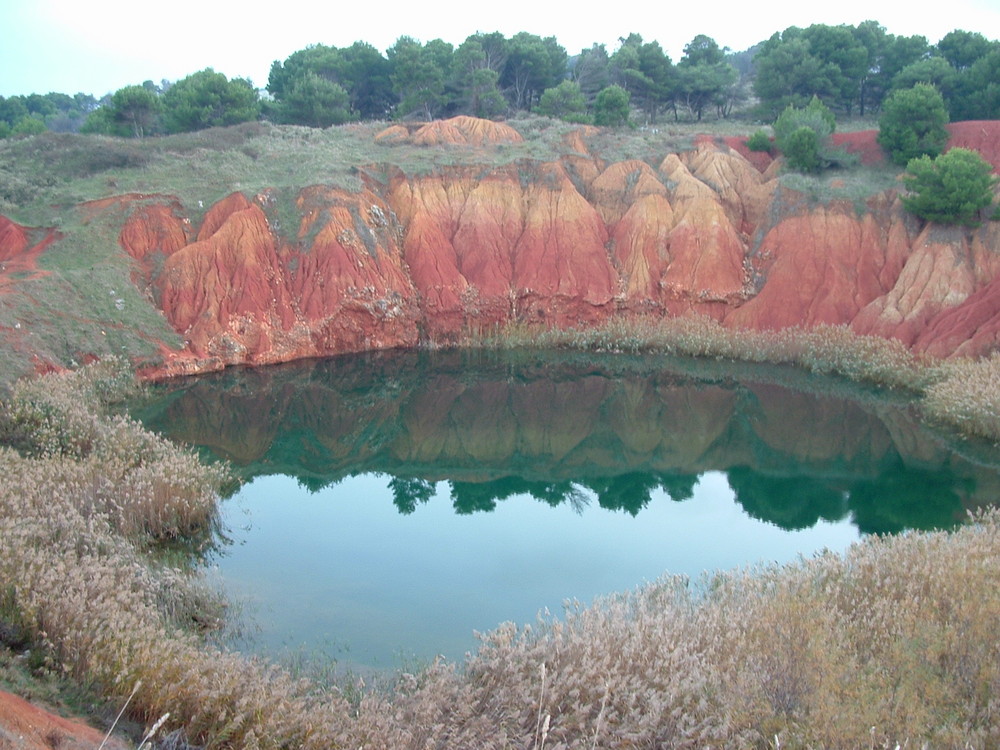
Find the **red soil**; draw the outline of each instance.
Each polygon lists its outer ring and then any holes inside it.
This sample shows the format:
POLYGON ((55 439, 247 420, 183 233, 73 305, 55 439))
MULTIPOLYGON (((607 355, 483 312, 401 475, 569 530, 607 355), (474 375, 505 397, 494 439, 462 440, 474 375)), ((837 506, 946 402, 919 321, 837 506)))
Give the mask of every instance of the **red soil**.
MULTIPOLYGON (((180 203, 166 196, 128 195, 87 204, 91 212, 123 207, 121 248, 139 262, 145 284, 186 344, 181 351, 164 350, 164 373, 201 371, 238 363, 259 364, 376 348, 415 345, 423 335, 442 343, 507 321, 565 327, 588 325, 612 316, 703 314, 734 327, 775 329, 837 322, 941 355, 986 353, 1000 340, 1000 225, 991 221, 972 234, 963 228, 925 227, 904 212, 893 190, 869 200, 863 212, 847 203, 814 207, 802 196, 778 187, 773 168, 738 139, 698 138, 695 151, 667 155, 657 167, 638 159, 608 164, 590 154, 588 140, 595 131, 583 128, 571 133, 559 161, 446 167, 428 175, 409 176, 398 170, 358 194, 315 185, 299 192, 299 226, 277 229, 269 222, 274 203, 268 193, 250 196, 235 192, 208 208, 200 227, 193 227, 180 203)), ((25 272, 57 234, 50 230, 32 230, 0 218, 0 289, 12 289, 12 269, 25 272)), ((467 144, 506 138, 504 126, 470 117, 428 125, 393 127, 393 137, 460 134, 467 144)), ((953 123, 951 144, 982 148, 994 163, 1000 159, 1000 123, 953 123)), ((871 164, 883 159, 873 131, 838 135, 837 140, 871 164)))
MULTIPOLYGON (((0 691, 0 747, 21 750, 96 750, 104 739, 104 734, 80 722, 60 717, 7 692, 0 691)), ((104 746, 108 750, 125 750, 125 744, 115 738, 110 738, 104 746)))

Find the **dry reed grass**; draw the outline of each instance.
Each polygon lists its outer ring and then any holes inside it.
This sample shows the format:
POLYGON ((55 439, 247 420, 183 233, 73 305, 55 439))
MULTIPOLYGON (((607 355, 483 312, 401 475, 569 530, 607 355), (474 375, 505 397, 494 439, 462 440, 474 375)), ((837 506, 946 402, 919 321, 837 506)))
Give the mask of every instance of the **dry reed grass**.
POLYGON ((964 436, 1000 442, 1000 353, 982 359, 964 358, 942 360, 912 352, 898 340, 854 334, 847 326, 821 325, 808 328, 787 328, 775 331, 732 330, 705 316, 687 316, 675 318, 612 319, 593 328, 561 330, 516 324, 466 336, 464 346, 495 348, 538 347, 568 348, 603 352, 656 353, 747 362, 793 365, 818 374, 841 376, 851 381, 910 392, 925 419, 964 436))
MULTIPOLYGON (((106 415, 101 396, 118 375, 112 370, 88 369, 18 387, 5 410, 4 427, 21 445, 0 451, 6 470, 0 474, 0 579, 9 588, 5 611, 14 612, 51 668, 122 698, 138 687, 129 709, 149 724, 170 711, 167 729, 212 748, 494 748, 895 747, 986 747, 1000 744, 1000 645, 993 632, 1000 613, 1000 513, 986 514, 958 531, 866 539, 843 555, 826 554, 793 565, 719 574, 698 583, 675 577, 583 607, 573 603, 561 619, 543 617, 530 629, 501 624, 463 666, 436 663, 422 673, 400 675, 391 693, 318 688, 270 665, 212 647, 197 631, 218 605, 195 573, 172 569, 147 553, 156 540, 184 534, 212 519, 221 473, 123 419, 106 415), (33 442, 27 425, 40 427, 33 442)), ((779 338, 781 352, 820 369, 885 378, 874 342, 856 344, 867 364, 829 352, 845 334, 836 330, 779 338)), ((693 322, 671 332, 672 345, 710 356, 727 356, 737 341, 717 336, 709 347, 700 323, 693 322)), ((590 347, 646 347, 608 327, 593 334, 590 347)), ((907 388, 922 382, 903 356, 903 373, 892 382, 907 388)), ((890 344, 885 362, 901 356, 890 344)))
POLYGON ((976 360, 967 358, 948 361, 940 366, 941 377, 927 388, 922 404, 923 410, 928 419, 954 428, 965 434, 1000 442, 1000 354, 995 353, 990 357, 976 360))
POLYGON ((795 365, 819 374, 843 376, 855 381, 919 392, 940 377, 935 361, 913 354, 899 340, 856 335, 844 325, 820 325, 809 328, 789 328, 773 331, 758 331, 726 328, 707 316, 691 315, 667 318, 656 316, 633 318, 613 318, 599 325, 583 329, 553 329, 514 324, 485 333, 467 336, 464 345, 503 348, 531 346, 581 349, 604 352, 657 353, 748 362, 795 365))

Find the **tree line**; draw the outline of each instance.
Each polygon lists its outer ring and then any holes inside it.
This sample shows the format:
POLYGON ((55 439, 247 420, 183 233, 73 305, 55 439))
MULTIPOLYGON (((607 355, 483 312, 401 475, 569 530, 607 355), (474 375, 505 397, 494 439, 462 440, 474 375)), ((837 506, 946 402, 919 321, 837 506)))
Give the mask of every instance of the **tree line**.
POLYGON ((456 47, 439 39, 423 42, 403 35, 384 54, 364 41, 340 48, 316 43, 272 64, 264 92, 244 78, 230 78, 209 68, 175 82, 146 82, 125 87, 97 101, 92 95, 38 94, 0 98, 0 138, 52 130, 135 136, 182 132, 264 118, 274 122, 319 127, 361 120, 432 119, 464 114, 496 119, 530 111, 575 122, 615 125, 637 120, 727 118, 736 113, 771 122, 788 106, 805 107, 815 96, 834 112, 845 115, 878 113, 889 95, 918 83, 932 84, 941 94, 952 120, 1000 118, 1000 43, 975 32, 954 30, 932 45, 924 36, 895 36, 875 21, 864 21, 856 26, 815 24, 806 28, 790 27, 744 52, 732 52, 705 34, 694 37, 675 64, 657 43, 632 32, 611 52, 598 43, 571 57, 555 38, 520 32, 508 38, 499 32, 473 34, 456 47))

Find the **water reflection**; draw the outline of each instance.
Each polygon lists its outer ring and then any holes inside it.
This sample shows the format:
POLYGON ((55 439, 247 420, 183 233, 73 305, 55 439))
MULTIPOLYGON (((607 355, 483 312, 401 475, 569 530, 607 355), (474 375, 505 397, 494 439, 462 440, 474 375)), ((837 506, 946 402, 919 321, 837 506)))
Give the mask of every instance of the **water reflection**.
POLYGON ((904 398, 784 369, 652 358, 545 353, 397 352, 331 359, 168 383, 134 414, 159 431, 230 461, 246 483, 222 509, 232 543, 217 561, 227 592, 249 607, 256 651, 321 650, 358 669, 400 667, 399 654, 427 661, 440 652, 455 660, 476 646, 472 632, 491 630, 503 621, 531 622, 539 610, 634 587, 666 573, 688 575, 760 562, 783 562, 824 549, 842 550, 861 534, 950 526, 999 495, 994 451, 965 455, 915 421, 904 398))
POLYGON ((698 579, 703 572, 757 563, 782 563, 823 549, 842 550, 859 536, 847 520, 791 532, 748 517, 734 500, 724 473, 707 472, 696 481, 690 501, 676 503, 658 489, 638 515, 602 509, 590 490, 578 486, 575 493, 550 505, 519 492, 497 501, 496 492, 476 495, 479 505, 496 503, 492 512, 456 513, 451 483, 419 481, 413 512, 402 515, 390 499, 387 475, 360 474, 314 492, 303 491, 289 476, 257 477, 223 508, 234 541, 217 563, 227 591, 236 601, 246 603, 254 638, 238 647, 269 653, 322 650, 350 669, 394 668, 413 658, 422 663, 441 653, 455 661, 477 646, 474 631, 487 632, 502 622, 531 623, 545 608, 558 615, 565 599, 588 603, 597 596, 626 591, 668 573, 698 579))
POLYGON ((401 514, 411 514, 434 495, 439 482, 445 482, 456 514, 490 512, 508 498, 526 494, 550 506, 567 505, 581 512, 593 497, 599 507, 637 516, 659 491, 674 501, 690 500, 699 477, 710 471, 724 472, 738 502, 750 516, 790 530, 850 517, 862 533, 892 533, 908 528, 946 528, 960 521, 967 510, 992 501, 998 484, 996 469, 980 460, 967 460, 914 420, 908 404, 901 398, 776 368, 742 367, 677 360, 558 353, 390 352, 235 372, 167 385, 136 414, 154 429, 231 461, 245 479, 277 473, 294 477, 312 492, 363 473, 387 473, 392 501, 401 514))

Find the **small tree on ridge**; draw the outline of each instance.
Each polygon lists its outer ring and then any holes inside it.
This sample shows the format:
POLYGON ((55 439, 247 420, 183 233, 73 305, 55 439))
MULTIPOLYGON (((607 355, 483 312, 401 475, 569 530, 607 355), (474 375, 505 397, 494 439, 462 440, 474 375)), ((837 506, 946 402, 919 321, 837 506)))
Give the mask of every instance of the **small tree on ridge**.
POLYGON ((910 160, 924 155, 934 157, 942 153, 948 139, 948 132, 944 127, 949 118, 943 97, 935 87, 926 83, 918 83, 911 88, 895 91, 886 98, 879 122, 878 143, 888 151, 892 162, 901 166, 906 165, 910 160))
POLYGON ((981 210, 990 205, 993 199, 993 188, 999 179, 992 174, 992 166, 977 151, 960 148, 953 148, 934 159, 924 156, 911 160, 907 166, 907 172, 903 178, 904 185, 909 194, 902 197, 904 207, 919 217, 928 221, 944 224, 960 224, 973 227, 979 225, 978 217, 981 210))
POLYGON ((596 125, 605 126, 618 126, 627 124, 630 111, 630 97, 628 91, 617 85, 611 85, 601 90, 597 95, 594 105, 594 121, 596 125))

